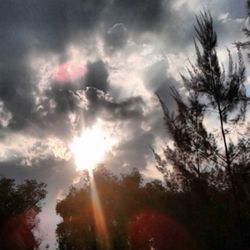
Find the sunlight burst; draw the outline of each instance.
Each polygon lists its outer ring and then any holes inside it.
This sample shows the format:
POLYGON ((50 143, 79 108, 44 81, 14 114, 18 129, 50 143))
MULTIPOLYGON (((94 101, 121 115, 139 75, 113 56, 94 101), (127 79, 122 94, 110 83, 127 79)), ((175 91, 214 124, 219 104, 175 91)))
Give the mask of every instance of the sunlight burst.
POLYGON ((115 138, 112 135, 108 129, 104 127, 104 125, 99 121, 92 127, 84 130, 80 137, 75 138, 73 142, 70 146, 70 148, 75 158, 76 167, 77 170, 81 170, 86 169, 90 171, 96 167, 104 158, 106 153, 108 153, 112 149, 116 142, 115 138))

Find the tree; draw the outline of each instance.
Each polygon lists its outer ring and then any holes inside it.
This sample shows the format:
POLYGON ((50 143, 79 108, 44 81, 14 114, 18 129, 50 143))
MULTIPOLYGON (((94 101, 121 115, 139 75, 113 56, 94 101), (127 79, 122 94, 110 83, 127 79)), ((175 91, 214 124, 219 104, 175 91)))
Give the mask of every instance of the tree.
POLYGON ((165 151, 165 158, 161 158, 158 154, 155 154, 158 164, 158 168, 165 173, 167 168, 167 162, 171 162, 174 168, 181 177, 182 181, 189 182, 195 177, 199 181, 202 175, 211 184, 230 189, 238 216, 240 216, 240 207, 239 200, 242 181, 237 179, 244 168, 249 168, 249 159, 250 154, 249 145, 249 138, 239 134, 237 136, 241 137, 237 142, 233 143, 232 128, 244 124, 248 99, 244 83, 245 79, 245 68, 240 49, 237 50, 238 58, 238 63, 234 62, 231 52, 228 49, 228 69, 226 73, 223 65, 221 66, 216 52, 217 40, 217 35, 214 30, 212 17, 210 13, 204 12, 196 18, 197 22, 195 29, 195 47, 197 58, 196 65, 191 63, 191 67, 188 69, 189 77, 182 76, 183 82, 188 94, 187 103, 183 100, 177 90, 173 89, 172 92, 178 108, 178 115, 170 115, 168 110, 160 96, 159 98, 163 108, 167 128, 174 142, 174 149, 167 147, 165 151), (216 116, 220 130, 220 137, 207 132, 203 122, 204 115, 212 112, 218 115, 216 116), (245 149, 244 154, 244 161, 241 153, 243 148, 245 149), (223 144, 223 151, 217 146, 223 144))
POLYGON ((231 187, 234 198, 237 203, 237 186, 234 178, 234 174, 237 170, 234 163, 236 160, 238 152, 238 146, 232 143, 229 143, 230 138, 230 134, 229 130, 225 128, 225 124, 235 125, 244 120, 247 106, 247 100, 246 89, 244 84, 245 80, 245 68, 240 50, 238 50, 238 64, 234 63, 230 51, 228 51, 229 55, 229 65, 227 75, 220 66, 216 52, 217 37, 215 32, 213 29, 213 22, 211 17, 208 13, 203 13, 200 19, 197 19, 196 36, 202 47, 202 54, 196 44, 197 64, 197 74, 188 81, 186 81, 186 85, 188 88, 197 90, 201 95, 205 96, 208 100, 207 106, 213 108, 218 113, 223 144, 224 144, 224 152, 221 156, 221 164, 226 171, 230 188, 231 187), (234 114, 235 117, 230 120, 229 119, 230 114, 234 114))
POLYGON ((64 220, 57 226, 57 239, 60 250, 81 249, 144 249, 149 249, 154 246, 157 249, 167 249, 162 246, 168 247, 173 250, 182 249, 192 249, 188 233, 183 226, 176 222, 176 220, 169 216, 167 210, 171 211, 171 203, 165 207, 167 195, 164 186, 159 181, 152 181, 143 186, 143 180, 138 170, 134 170, 129 174, 116 177, 104 169, 99 169, 94 172, 94 178, 99 197, 106 223, 107 234, 109 241, 109 248, 101 247, 98 243, 97 232, 95 226, 93 209, 90 186, 86 181, 81 189, 71 188, 67 197, 57 204, 56 211, 64 220))
POLYGON ((191 92, 190 90, 188 99, 185 104, 175 87, 171 88, 172 95, 177 105, 178 115, 171 114, 165 104, 163 99, 158 95, 161 104, 164 112, 165 123, 174 143, 174 148, 167 146, 164 150, 164 155, 165 159, 163 159, 154 151, 155 156, 158 164, 158 169, 165 174, 167 186, 173 191, 184 190, 182 191, 198 192, 203 194, 208 185, 218 185, 218 183, 208 183, 209 177, 212 177, 212 169, 217 167, 216 154, 218 151, 214 136, 210 132, 209 134, 203 124, 203 120, 205 111, 205 106, 199 102, 197 91, 191 92), (167 168, 167 160, 174 168, 174 176, 167 168))
POLYGON ((37 249, 41 241, 34 236, 33 230, 37 227, 38 219, 37 221, 36 216, 41 210, 41 200, 45 198, 46 192, 45 187, 47 186, 43 183, 39 183, 34 180, 27 180, 22 184, 16 185, 14 180, 3 177, 1 177, 0 182, 0 243, 1 249, 6 250, 10 250, 14 249, 19 250, 37 249))
POLYGON ((227 72, 219 61, 216 50, 217 42, 217 35, 214 30, 212 16, 207 12, 203 12, 196 20, 194 45, 197 57, 196 64, 190 63, 188 70, 188 77, 181 75, 186 91, 183 96, 172 86, 171 91, 172 95, 177 105, 177 112, 170 112, 163 99, 158 95, 163 110, 166 127, 173 141, 173 146, 168 146, 163 149, 163 155, 153 150, 156 160, 158 169, 165 175, 167 187, 176 195, 181 194, 183 198, 179 199, 177 203, 183 205, 187 211, 183 218, 192 235, 198 242, 202 249, 248 249, 249 243, 250 220, 249 215, 250 149, 249 128, 245 120, 247 105, 249 100, 244 83, 245 79, 245 68, 239 46, 237 50, 238 59, 236 63, 228 49, 228 67, 227 72), (208 117, 217 123, 218 133, 209 133, 203 119, 208 117))

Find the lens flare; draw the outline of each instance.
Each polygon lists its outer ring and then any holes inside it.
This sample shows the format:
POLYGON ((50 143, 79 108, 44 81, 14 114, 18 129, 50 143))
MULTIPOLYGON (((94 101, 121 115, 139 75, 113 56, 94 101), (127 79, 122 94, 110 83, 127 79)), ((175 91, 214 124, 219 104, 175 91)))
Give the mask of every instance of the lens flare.
POLYGON ((150 210, 146 210, 140 212, 136 214, 129 220, 128 225, 128 235, 129 241, 133 249, 168 249, 175 250, 184 249, 186 250, 195 249, 192 241, 187 230, 180 224, 168 215, 164 213, 157 211, 150 210))
POLYGON ((71 82, 76 80, 84 76, 86 72, 87 71, 85 67, 79 63, 74 61, 69 61, 60 65, 55 68, 52 74, 52 79, 57 82, 71 82))

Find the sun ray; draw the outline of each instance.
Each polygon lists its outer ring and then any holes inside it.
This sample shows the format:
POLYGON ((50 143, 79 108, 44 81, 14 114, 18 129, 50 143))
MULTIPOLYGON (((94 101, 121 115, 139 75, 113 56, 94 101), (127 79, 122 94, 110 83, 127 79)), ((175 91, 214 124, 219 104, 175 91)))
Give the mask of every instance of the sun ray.
POLYGON ((80 136, 74 139, 72 143, 69 147, 73 154, 75 158, 76 169, 81 171, 85 169, 88 170, 90 183, 91 197, 92 202, 93 214, 96 229, 97 237, 97 243, 101 249, 105 249, 106 250, 110 249, 109 240, 109 236, 106 224, 105 218, 100 200, 94 178, 93 169, 103 160, 106 153, 112 150, 113 147, 117 142, 113 135, 109 130, 109 126, 99 119, 93 127, 85 129, 80 136))
POLYGON ((106 250, 110 249, 109 238, 108 230, 107 229, 105 217, 103 211, 98 193, 93 174, 90 170, 89 172, 90 179, 91 197, 92 203, 93 213, 95 224, 97 235, 98 242, 100 249, 104 249, 106 250))

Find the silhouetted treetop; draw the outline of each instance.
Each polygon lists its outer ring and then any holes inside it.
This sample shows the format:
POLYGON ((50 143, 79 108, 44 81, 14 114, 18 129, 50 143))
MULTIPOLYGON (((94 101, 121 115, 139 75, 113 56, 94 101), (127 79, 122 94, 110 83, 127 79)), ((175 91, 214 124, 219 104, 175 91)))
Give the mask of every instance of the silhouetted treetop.
POLYGON ((196 192, 205 197, 211 188, 230 188, 234 201, 235 205, 240 215, 239 200, 239 190, 242 190, 242 176, 239 177, 242 172, 249 164, 248 156, 249 158, 250 151, 244 149, 248 148, 249 140, 246 133, 238 134, 238 141, 233 143, 233 126, 243 126, 241 131, 245 131, 246 124, 244 125, 245 117, 249 98, 247 95, 245 84, 245 67, 240 49, 237 49, 238 60, 234 60, 230 51, 228 49, 228 69, 226 70, 219 60, 216 49, 217 45, 217 35, 214 29, 213 20, 209 12, 202 12, 196 19, 194 44, 197 58, 195 64, 191 63, 187 70, 188 76, 181 75, 185 90, 183 97, 176 88, 171 87, 172 96, 175 101, 177 107, 176 112, 170 113, 162 97, 157 95, 163 110, 165 123, 167 129, 170 136, 173 141, 173 147, 167 146, 163 149, 163 156, 154 151, 158 169, 165 175, 167 185, 174 190, 196 192), (208 132, 208 127, 204 125, 204 118, 211 119, 211 112, 214 122, 214 126, 219 128, 220 135, 208 132), (245 162, 243 163, 240 156, 240 151, 245 152, 245 162), (173 168, 172 172, 168 169, 173 168), (220 148, 223 144, 223 150, 220 148))
POLYGON ((41 202, 45 197, 47 192, 45 191, 46 185, 43 183, 39 183, 34 180, 27 180, 22 184, 17 185, 14 180, 9 178, 1 177, 0 180, 0 245, 2 250, 29 250, 37 249, 40 243, 40 239, 36 238, 33 231, 37 226, 38 221, 36 216, 41 210, 41 202))
MULTIPOLYGON (((93 192, 90 185, 85 185, 80 189, 71 189, 68 195, 61 201, 57 205, 57 213, 64 219, 57 227, 57 236, 59 248, 63 250, 76 249, 119 249, 123 250, 128 249, 149 249, 153 247, 157 249, 164 249, 168 247, 173 250, 185 249, 191 250, 191 240, 184 226, 177 222, 173 217, 169 215, 165 206, 166 202, 167 193, 165 188, 160 181, 154 181, 143 185, 142 181, 143 179, 139 171, 135 169, 130 174, 124 174, 117 178, 107 171, 99 170, 94 171, 95 186, 99 196, 106 225, 107 233, 109 240, 109 248, 102 247, 98 242, 98 231, 95 225, 95 202, 92 198, 93 192)), ((170 202, 169 207, 172 207, 170 202)))

